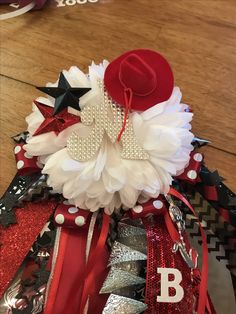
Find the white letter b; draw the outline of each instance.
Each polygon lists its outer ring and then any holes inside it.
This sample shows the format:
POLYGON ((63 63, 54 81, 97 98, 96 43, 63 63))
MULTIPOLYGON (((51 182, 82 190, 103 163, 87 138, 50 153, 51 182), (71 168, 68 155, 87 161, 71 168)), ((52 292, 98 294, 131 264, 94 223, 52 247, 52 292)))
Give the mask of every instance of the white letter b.
POLYGON ((157 302, 175 303, 179 302, 183 299, 184 295, 184 291, 182 287, 181 288, 180 283, 182 280, 182 276, 181 272, 177 269, 173 268, 157 268, 157 273, 161 274, 161 291, 160 296, 157 296, 157 302), (169 289, 170 287, 174 288, 176 292, 174 296, 170 296, 169 293, 169 289), (174 275, 174 279, 173 281, 169 281, 168 275, 170 274, 174 275))

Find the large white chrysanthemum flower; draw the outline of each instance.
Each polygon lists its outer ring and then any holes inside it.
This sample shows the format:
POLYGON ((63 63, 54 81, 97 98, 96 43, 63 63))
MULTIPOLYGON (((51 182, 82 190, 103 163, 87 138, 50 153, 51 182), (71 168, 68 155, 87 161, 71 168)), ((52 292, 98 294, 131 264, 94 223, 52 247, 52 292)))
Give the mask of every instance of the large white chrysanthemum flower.
MULTIPOLYGON (((94 158, 85 162, 78 161, 71 159, 66 147, 68 137, 75 131, 83 136, 89 136, 91 128, 80 123, 70 126, 57 135, 53 132, 32 136, 44 119, 37 107, 33 105, 33 112, 26 119, 31 137, 25 147, 28 154, 39 157, 39 159, 44 166, 42 172, 48 175, 48 184, 53 188, 55 192, 62 193, 64 197, 68 199, 70 203, 84 209, 94 211, 101 207, 105 208, 107 213, 111 213, 122 206, 130 208, 134 206, 137 201, 143 201, 152 197, 156 197, 161 193, 167 193, 172 182, 172 177, 181 173, 188 163, 190 153, 193 148, 191 144, 194 135, 190 132, 190 123, 193 114, 185 111, 187 106, 181 103, 181 93, 178 87, 175 87, 169 100, 154 106, 143 112, 131 112, 129 118, 133 126, 134 132, 139 144, 149 155, 149 160, 129 160, 121 158, 121 144, 117 142, 113 144, 108 137, 104 137, 101 147, 94 158)), ((87 104, 96 105, 101 99, 101 90, 98 85, 98 79, 102 80, 108 63, 105 61, 99 65, 92 64, 89 68, 89 75, 86 75, 76 67, 71 67, 69 71, 62 72, 72 87, 91 87, 91 91, 80 98, 80 105, 83 110, 87 104)), ((54 99, 41 97, 37 100, 50 106, 54 106, 54 99)), ((79 115, 79 111, 69 109, 70 113, 79 115)), ((56 82, 47 86, 57 86, 56 82)))

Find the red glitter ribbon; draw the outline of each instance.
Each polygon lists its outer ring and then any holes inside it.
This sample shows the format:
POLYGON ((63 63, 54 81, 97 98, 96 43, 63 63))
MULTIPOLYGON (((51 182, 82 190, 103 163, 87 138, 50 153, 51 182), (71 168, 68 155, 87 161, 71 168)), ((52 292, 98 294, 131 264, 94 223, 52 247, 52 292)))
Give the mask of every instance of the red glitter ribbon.
MULTIPOLYGON (((160 197, 156 200, 151 200, 145 204, 139 205, 133 208, 130 213, 132 218, 143 218, 147 234, 148 246, 147 276, 146 293, 145 301, 148 305, 148 309, 145 313, 184 313, 188 314, 193 312, 193 297, 194 293, 190 276, 191 270, 184 261, 180 254, 175 254, 172 252, 173 248, 173 244, 180 241, 180 237, 169 216, 163 197, 160 197), (166 268, 176 268, 181 271, 183 278, 182 283, 185 293, 184 299, 176 304, 157 302, 156 298, 160 289, 158 285, 160 281, 157 272, 157 267, 166 268), (152 219, 147 218, 151 215, 154 215, 152 219)), ((203 255, 201 280, 199 286, 199 294, 197 310, 197 314, 204 314, 207 308, 208 313, 212 313, 207 295, 208 260, 208 253, 206 237, 199 221, 199 225, 203 243, 203 255)), ((187 200, 177 191, 170 187, 169 194, 174 196, 181 200, 190 210, 195 216, 197 216, 193 208, 187 200)), ((196 261, 196 255, 194 250, 192 250, 192 260, 196 261)), ((190 249, 187 239, 184 240, 187 242, 188 250, 190 249)))
POLYGON ((0 250, 0 298, 13 278, 15 274, 20 266, 35 240, 45 224, 48 220, 52 212, 56 205, 55 202, 42 202, 38 203, 26 203, 24 207, 16 209, 17 224, 12 225, 5 229, 0 225, 0 243, 1 241, 0 250))
MULTIPOLYGON (((147 235, 148 247, 147 272, 145 303, 149 306, 145 313, 150 314, 156 313, 161 314, 170 314, 177 313, 192 314, 194 309, 193 290, 191 279, 191 270, 183 260, 180 254, 174 254, 172 251, 173 245, 173 241, 166 227, 163 215, 159 216, 153 216, 152 219, 146 218, 143 219, 147 235), (157 268, 171 268, 178 269, 182 275, 182 280, 181 285, 184 290, 184 297, 180 302, 176 303, 157 302, 157 296, 160 295, 160 274, 157 273, 157 268)), ((169 296, 175 296, 175 288, 169 288, 169 296)))

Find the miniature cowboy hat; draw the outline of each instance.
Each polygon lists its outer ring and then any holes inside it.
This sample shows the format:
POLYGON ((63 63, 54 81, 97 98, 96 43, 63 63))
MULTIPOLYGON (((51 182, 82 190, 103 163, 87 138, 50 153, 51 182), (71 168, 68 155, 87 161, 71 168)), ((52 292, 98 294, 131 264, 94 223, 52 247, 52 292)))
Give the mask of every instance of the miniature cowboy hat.
POLYGON ((121 106, 126 106, 125 95, 125 91, 129 90, 132 94, 132 103, 130 109, 140 111, 146 110, 154 105, 169 99, 173 90, 174 84, 174 80, 173 73, 169 64, 164 57, 163 57, 158 53, 154 51, 145 49, 140 49, 127 52, 110 63, 105 71, 104 82, 106 89, 111 98, 121 106))

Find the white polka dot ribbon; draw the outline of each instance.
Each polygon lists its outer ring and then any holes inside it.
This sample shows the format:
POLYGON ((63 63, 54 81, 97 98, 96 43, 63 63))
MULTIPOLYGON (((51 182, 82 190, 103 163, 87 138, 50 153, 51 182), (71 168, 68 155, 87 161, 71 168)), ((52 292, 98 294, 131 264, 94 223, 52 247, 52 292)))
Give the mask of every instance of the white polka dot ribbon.
POLYGON ((64 201, 63 203, 58 206, 54 215, 54 220, 56 225, 69 228, 79 228, 77 227, 83 228, 87 228, 92 214, 87 210, 79 209, 79 208, 69 204, 68 201, 64 201))
POLYGON ((165 203, 165 199, 161 196, 156 199, 153 199, 147 202, 142 204, 138 204, 132 208, 130 212, 129 212, 131 217, 134 219, 148 217, 152 215, 160 215, 164 213, 167 209, 165 203))
POLYGON ((42 167, 38 161, 37 157, 36 156, 32 156, 27 153, 24 148, 24 143, 20 143, 16 145, 14 151, 16 161, 16 165, 18 173, 21 175, 29 175, 36 172, 39 172, 42 167))
POLYGON ((199 174, 201 167, 203 159, 203 155, 200 153, 193 151, 190 155, 190 160, 188 166, 187 166, 182 174, 176 177, 176 178, 187 182, 191 184, 194 184, 199 182, 202 180, 199 178, 199 174))

